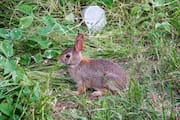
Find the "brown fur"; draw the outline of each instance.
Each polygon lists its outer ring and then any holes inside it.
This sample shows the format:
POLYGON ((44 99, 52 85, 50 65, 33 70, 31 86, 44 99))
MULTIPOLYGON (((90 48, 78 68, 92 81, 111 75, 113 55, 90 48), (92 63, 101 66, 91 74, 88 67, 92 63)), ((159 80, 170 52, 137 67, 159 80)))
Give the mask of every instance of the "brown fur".
POLYGON ((79 94, 83 93, 84 92, 86 88, 92 88, 95 90, 97 90, 92 94, 95 96, 99 96, 103 95, 106 90, 109 90, 114 94, 119 91, 122 90, 127 87, 129 79, 124 70, 119 67, 118 64, 112 62, 108 60, 100 59, 96 59, 86 58, 81 55, 81 53, 83 46, 83 41, 84 37, 83 34, 79 34, 76 39, 75 44, 75 45, 67 49, 59 56, 58 61, 67 64, 69 67, 69 72, 72 77, 77 84, 77 89, 76 93, 79 94))

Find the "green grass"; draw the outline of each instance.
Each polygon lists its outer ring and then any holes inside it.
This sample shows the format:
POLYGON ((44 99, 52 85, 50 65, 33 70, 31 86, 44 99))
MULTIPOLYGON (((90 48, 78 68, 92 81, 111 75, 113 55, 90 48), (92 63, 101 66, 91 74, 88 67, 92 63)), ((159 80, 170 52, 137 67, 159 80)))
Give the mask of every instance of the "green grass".
POLYGON ((80 0, 76 1, 70 0, 47 0, 49 1, 37 0, 33 1, 29 0, 1 0, 0 3, 0 59, 0 120, 12 119, 16 120, 20 119, 33 120, 50 120, 54 119, 69 120, 73 119, 82 120, 138 120, 168 120, 166 119, 174 120, 180 118, 180 22, 180 2, 177 0, 154 0, 154 2, 140 0, 136 1, 130 0, 115 1, 109 0, 92 1, 80 0), (70 77, 65 66, 58 64, 56 60, 57 56, 65 49, 73 44, 74 39, 78 32, 82 32, 86 34, 85 46, 83 55, 88 57, 110 59, 120 64, 128 73, 131 79, 127 90, 117 95, 113 96, 110 92, 106 95, 98 99, 93 100, 89 100, 88 97, 91 90, 81 95, 76 95, 72 92, 76 89, 73 81, 70 77), (89 5, 98 5, 103 7, 105 11, 107 19, 107 24, 101 32, 90 35, 84 23, 79 26, 81 19, 81 10, 89 5), (74 21, 68 21, 64 18, 71 13, 75 15, 74 21), (19 32, 14 32, 16 30, 19 32))

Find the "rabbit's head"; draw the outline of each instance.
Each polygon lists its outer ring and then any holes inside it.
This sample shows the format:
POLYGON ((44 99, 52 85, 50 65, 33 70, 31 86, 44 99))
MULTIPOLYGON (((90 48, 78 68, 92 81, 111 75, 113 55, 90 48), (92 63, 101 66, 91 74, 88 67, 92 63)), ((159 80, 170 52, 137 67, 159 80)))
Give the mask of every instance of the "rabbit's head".
POLYGON ((58 62, 65 64, 71 67, 74 66, 78 65, 80 62, 82 57, 81 52, 83 48, 83 44, 84 36, 83 34, 78 34, 75 41, 74 45, 69 48, 68 48, 62 52, 62 53, 58 58, 58 62))

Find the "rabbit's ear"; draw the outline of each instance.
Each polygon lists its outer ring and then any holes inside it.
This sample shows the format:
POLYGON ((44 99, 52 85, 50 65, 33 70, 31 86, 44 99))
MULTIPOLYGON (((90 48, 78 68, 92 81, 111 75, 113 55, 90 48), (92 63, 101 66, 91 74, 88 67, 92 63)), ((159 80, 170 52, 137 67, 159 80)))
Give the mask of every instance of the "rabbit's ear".
POLYGON ((78 34, 76 38, 75 45, 75 51, 79 52, 82 51, 83 47, 84 35, 82 34, 78 34))

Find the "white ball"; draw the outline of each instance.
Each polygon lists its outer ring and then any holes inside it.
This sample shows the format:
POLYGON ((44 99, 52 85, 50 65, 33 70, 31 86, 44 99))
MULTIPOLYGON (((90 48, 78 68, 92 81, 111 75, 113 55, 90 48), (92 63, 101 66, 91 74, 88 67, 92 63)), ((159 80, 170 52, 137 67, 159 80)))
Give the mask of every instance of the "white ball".
POLYGON ((102 28, 105 26, 106 22, 106 18, 104 10, 98 6, 90 6, 86 8, 83 12, 83 18, 85 22, 85 23, 89 30, 95 31, 99 31, 103 29, 102 28))

